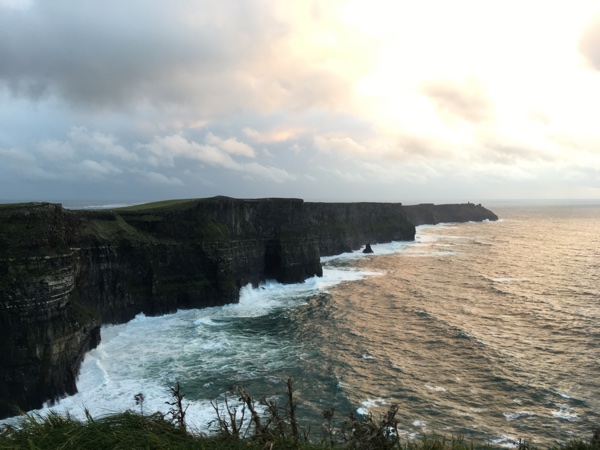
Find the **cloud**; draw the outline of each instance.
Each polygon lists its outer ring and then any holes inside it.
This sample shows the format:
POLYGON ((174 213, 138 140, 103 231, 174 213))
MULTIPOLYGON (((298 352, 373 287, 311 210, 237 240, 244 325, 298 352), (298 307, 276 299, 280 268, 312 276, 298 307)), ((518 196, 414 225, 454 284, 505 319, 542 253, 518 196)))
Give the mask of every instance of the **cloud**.
POLYGON ((46 159, 53 160, 65 160, 73 158, 75 156, 76 152, 73 146, 70 142, 66 141, 52 140, 43 140, 38 146, 39 151, 46 159))
POLYGON ((387 184, 391 184, 396 183, 400 180, 414 184, 424 184, 432 181, 441 176, 440 172, 429 164, 422 163, 390 164, 378 164, 366 162, 361 165, 361 170, 368 175, 368 179, 374 179, 387 184))
POLYGON ((84 176, 89 176, 93 178, 105 178, 109 176, 119 174, 123 171, 109 162, 105 161, 98 162, 93 160, 86 159, 72 166, 75 171, 84 176))
POLYGON ((233 159, 231 155, 253 156, 256 154, 251 147, 234 139, 224 139, 209 133, 204 140, 211 145, 197 143, 179 135, 173 135, 162 137, 155 137, 151 143, 139 145, 141 149, 148 151, 151 155, 149 162, 156 166, 165 164, 173 167, 176 159, 180 158, 199 162, 239 172, 252 176, 269 179, 278 183, 295 180, 296 176, 291 174, 285 170, 270 166, 266 166, 255 162, 247 163, 240 163, 233 159))
POLYGON ((8 171, 8 175, 13 175, 18 174, 28 180, 54 180, 59 178, 55 174, 39 166, 39 164, 36 157, 28 151, 20 149, 11 148, 9 149, 0 149, 0 159, 1 163, 0 170, 8 171))
POLYGON ((140 172, 139 174, 141 178, 148 182, 152 184, 157 184, 175 186, 183 186, 184 184, 179 178, 175 177, 169 177, 163 174, 156 172, 151 171, 149 172, 140 172))
POLYGON ((493 116, 493 109, 490 101, 481 85, 476 80, 468 79, 463 81, 441 80, 426 82, 421 84, 421 92, 427 96, 434 104, 439 113, 444 117, 451 120, 460 119, 466 121, 475 123, 490 120, 493 116))
POLYGON ((353 155, 367 155, 371 152, 366 147, 356 142, 351 137, 335 137, 315 136, 313 140, 315 146, 319 151, 326 152, 337 152, 345 155, 349 157, 353 155))
POLYGON ((259 178, 269 179, 278 183, 283 183, 289 181, 293 181, 297 179, 296 175, 291 174, 286 170, 270 166, 266 166, 253 162, 251 163, 241 164, 235 169, 250 175, 256 176, 259 178))
POLYGON ((260 141, 262 138, 261 134, 256 130, 253 129, 249 127, 246 127, 242 129, 243 134, 247 137, 252 139, 256 141, 260 141))
POLYGON ((545 152, 541 149, 529 147, 525 145, 505 143, 491 143, 482 157, 485 161, 492 163, 497 163, 506 165, 510 165, 523 162, 551 162, 556 161, 556 157, 549 153, 545 152))
POLYGON ((331 168, 322 166, 318 169, 326 174, 342 180, 349 183, 364 183, 368 181, 368 177, 366 177, 360 173, 345 171, 338 168, 331 168))
POLYGON ((205 141, 208 145, 214 146, 227 153, 241 155, 249 157, 255 157, 255 151, 248 145, 233 138, 223 139, 209 132, 206 136, 205 141))
POLYGON ((100 191, 118 195, 162 195, 167 191, 197 195, 196 190, 233 196, 287 194, 297 196, 377 198, 414 187, 430 196, 429 182, 445 195, 460 184, 472 193, 472 178, 503 191, 507 179, 546 183, 555 174, 568 174, 568 182, 585 182, 598 174, 581 167, 600 167, 600 136, 595 118, 600 100, 600 19, 596 2, 505 4, 459 0, 459 6, 437 1, 435 18, 429 6, 377 0, 375 6, 353 0, 312 1, 300 0, 233 0, 221 3, 210 0, 108 0, 104 2, 59 0, 0 0, 0 150, 0 179, 7 190, 22 193, 22 187, 45 194, 50 183, 57 192, 87 197, 100 191))
POLYGON ((13 166, 25 166, 33 164, 36 162, 36 158, 27 151, 13 148, 8 149, 0 149, 0 156, 2 160, 5 164, 9 164, 13 166))
POLYGON ((231 168, 235 167, 236 163, 228 153, 214 146, 201 144, 191 141, 180 135, 170 135, 162 137, 155 137, 151 143, 147 144, 140 144, 140 148, 144 149, 150 152, 152 156, 150 160, 151 164, 156 166, 165 164, 173 167, 175 158, 183 158, 222 167, 231 168))
POLYGON ((113 156, 125 161, 138 161, 139 157, 133 152, 128 150, 117 142, 117 138, 97 131, 91 132, 84 127, 73 127, 68 134, 70 144, 74 147, 78 149, 88 148, 94 152, 107 156, 113 156))
POLYGON ((453 152, 449 151, 450 143, 437 141, 429 137, 413 133, 406 132, 397 136, 395 140, 397 145, 394 148, 387 151, 385 157, 388 159, 395 160, 408 158, 427 159, 448 159, 453 156, 453 152))
MULTIPOLYGON (((302 2, 286 2, 285 6, 269 0, 234 0, 226 3, 207 0, 174 0, 167 3, 157 0, 110 0, 100 3, 83 1, 74 6, 69 0, 56 0, 51 2, 35 2, 23 10, 7 9, 0 17, 0 28, 4 37, 0 40, 0 80, 13 94, 36 101, 55 96, 76 110, 93 111, 118 110, 130 114, 146 107, 164 111, 176 107, 195 113, 197 120, 204 120, 246 110, 269 112, 280 110, 304 110, 316 107, 339 108, 352 94, 352 79, 346 75, 353 60, 351 51, 368 55, 367 50, 358 48, 359 36, 352 37, 352 43, 339 39, 333 47, 325 49, 316 41, 307 47, 298 44, 302 25, 311 21, 309 5, 302 2), (313 55, 311 48, 320 48, 319 54, 313 55)), ((328 27, 327 22, 314 32, 328 27)))
POLYGON ((600 71, 600 14, 597 14, 588 22, 580 37, 579 45, 579 49, 584 58, 586 59, 590 66, 596 70, 600 71))

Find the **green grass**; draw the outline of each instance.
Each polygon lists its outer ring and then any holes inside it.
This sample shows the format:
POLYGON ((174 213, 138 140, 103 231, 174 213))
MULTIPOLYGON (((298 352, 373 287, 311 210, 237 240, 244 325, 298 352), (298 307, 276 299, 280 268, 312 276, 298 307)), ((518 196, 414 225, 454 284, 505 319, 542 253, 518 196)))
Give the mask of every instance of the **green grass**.
MULTIPOLYGON (((185 395, 181 392, 179 382, 176 388, 170 387, 173 400, 165 403, 171 406, 167 414, 156 413, 149 415, 142 415, 144 397, 142 393, 133 396, 140 407, 140 414, 130 411, 94 419, 86 410, 86 420, 78 421, 69 416, 51 413, 45 417, 38 415, 24 416, 18 425, 0 427, 0 449, 52 450, 57 449, 183 449, 312 450, 324 449, 341 450, 469 450, 494 448, 488 443, 476 443, 459 436, 448 438, 441 436, 425 436, 419 439, 407 440, 400 438, 396 416, 399 409, 395 404, 378 419, 370 415, 358 417, 351 415, 341 423, 334 423, 334 409, 323 411, 324 424, 319 437, 308 440, 309 432, 299 426, 296 415, 296 402, 293 396, 292 379, 286 381, 287 389, 287 405, 279 405, 263 399, 262 403, 268 412, 262 415, 257 413, 254 399, 243 389, 232 391, 228 401, 226 397, 220 404, 213 403, 215 418, 212 422, 212 433, 208 435, 187 428, 185 419, 187 408, 183 401, 185 395), (236 398, 239 403, 233 408, 236 398)), ((595 430, 591 441, 572 440, 561 446, 548 447, 552 450, 600 450, 600 430, 595 430)), ((514 447, 518 450, 533 450, 538 448, 521 439, 514 447)))
POLYGON ((36 206, 38 204, 30 203, 8 203, 4 204, 0 204, 0 209, 6 209, 19 208, 36 206))
POLYGON ((153 242, 155 238, 149 234, 142 231, 126 222, 122 217, 117 215, 110 219, 90 219, 87 224, 84 230, 85 234, 93 235, 105 240, 122 239, 127 239, 133 241, 153 242))
POLYGON ((162 209, 174 209, 181 210, 191 208, 195 206, 201 199, 175 199, 173 200, 160 201, 142 204, 119 208, 115 209, 115 211, 120 212, 131 212, 148 211, 162 209))
MULTIPOLYGON (((420 439, 393 442, 382 435, 378 437, 367 434, 342 442, 332 443, 326 440, 319 442, 307 442, 302 439, 295 439, 291 436, 273 436, 269 439, 251 438, 246 439, 219 434, 210 435, 182 430, 177 424, 160 414, 143 415, 130 411, 95 419, 88 415, 87 420, 81 421, 62 415, 51 413, 45 417, 32 415, 24 417, 18 427, 6 427, 0 430, 0 449, 56 450, 65 449, 107 450, 112 449, 177 449, 270 450, 284 449, 291 450, 349 449, 360 450, 461 450, 494 449, 488 444, 470 442, 459 436, 450 438, 438 436, 426 436, 420 439)), ((598 450, 600 447, 580 440, 575 440, 559 447, 549 447, 553 450, 598 450)), ((523 442, 516 446, 517 450, 531 450, 537 448, 523 442)))
POLYGON ((143 416, 129 412, 93 420, 89 415, 87 421, 81 422, 70 417, 52 413, 44 418, 37 416, 28 416, 20 425, 19 429, 13 428, 5 429, 0 438, 0 449, 38 449, 42 450, 61 449, 142 449, 151 448, 155 449, 204 448, 195 436, 180 430, 160 416, 143 416))

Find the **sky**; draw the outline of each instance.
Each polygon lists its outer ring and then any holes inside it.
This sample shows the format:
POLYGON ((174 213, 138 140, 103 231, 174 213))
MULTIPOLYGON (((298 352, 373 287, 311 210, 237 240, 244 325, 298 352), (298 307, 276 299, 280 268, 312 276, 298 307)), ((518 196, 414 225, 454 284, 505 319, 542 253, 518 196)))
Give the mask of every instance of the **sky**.
POLYGON ((600 199, 600 4, 595 0, 548 1, 544 0, 319 0, 100 0, 0 0, 0 200, 58 201, 93 199, 132 202, 225 195, 238 198, 295 197, 312 201, 479 202, 488 199, 600 199))

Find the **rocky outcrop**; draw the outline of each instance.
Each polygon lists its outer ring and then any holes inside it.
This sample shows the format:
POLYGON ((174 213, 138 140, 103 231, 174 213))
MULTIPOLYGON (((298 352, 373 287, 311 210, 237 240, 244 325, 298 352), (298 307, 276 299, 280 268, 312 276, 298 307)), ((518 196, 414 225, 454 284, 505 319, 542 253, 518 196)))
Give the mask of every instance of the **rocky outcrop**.
POLYGON ((428 204, 424 204, 404 206, 408 219, 415 225, 419 225, 458 222, 481 221, 487 220, 494 221, 499 219, 492 211, 485 208, 480 204, 476 205, 472 203, 466 203, 464 204, 444 204, 440 205, 428 204))
MULTIPOLYGON (((17 205, 0 205, 0 418, 42 406, 43 402, 76 392, 75 382, 83 355, 99 343, 101 324, 126 322, 141 312, 151 316, 182 308, 198 308, 237 302, 240 287, 270 279, 286 283, 297 282, 323 274, 319 257, 358 249, 365 244, 414 239, 415 227, 407 218, 420 222, 429 218, 446 218, 450 212, 421 207, 406 210, 400 204, 380 203, 306 203, 299 199, 238 200, 224 197, 209 199, 165 202, 109 211, 69 211, 56 204, 36 203, 17 205)), ((476 213, 467 220, 483 220, 476 213)))

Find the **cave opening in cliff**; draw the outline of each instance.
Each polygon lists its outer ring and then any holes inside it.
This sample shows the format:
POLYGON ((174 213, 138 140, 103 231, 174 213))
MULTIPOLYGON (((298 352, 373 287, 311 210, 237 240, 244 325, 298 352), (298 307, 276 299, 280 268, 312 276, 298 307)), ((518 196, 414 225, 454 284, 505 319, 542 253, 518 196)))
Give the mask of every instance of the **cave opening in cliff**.
POLYGON ((282 265, 282 250, 280 240, 269 240, 266 244, 265 253, 264 270, 266 279, 273 279, 281 282, 283 276, 282 265))

